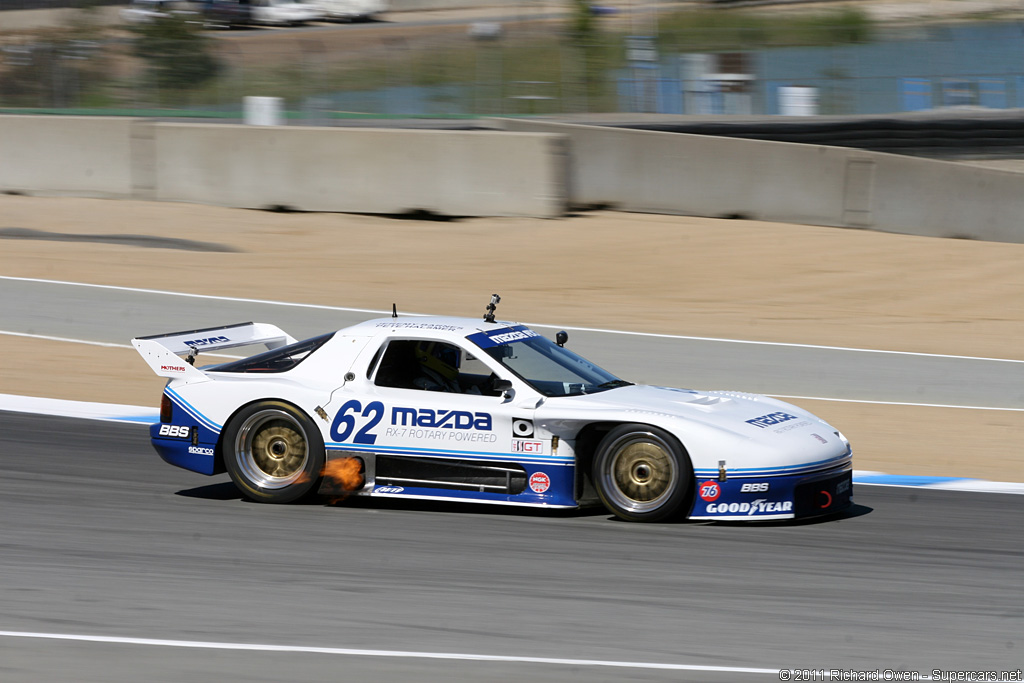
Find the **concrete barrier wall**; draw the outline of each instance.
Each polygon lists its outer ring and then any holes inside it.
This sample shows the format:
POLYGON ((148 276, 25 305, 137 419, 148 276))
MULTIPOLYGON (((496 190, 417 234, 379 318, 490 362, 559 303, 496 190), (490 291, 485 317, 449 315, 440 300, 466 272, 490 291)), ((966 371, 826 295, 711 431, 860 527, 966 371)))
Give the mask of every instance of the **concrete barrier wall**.
POLYGON ((123 197, 131 195, 131 149, 133 120, 124 118, 22 116, 0 116, 0 191, 24 191, 106 197, 123 197))
POLYGON ((948 162, 924 160, 892 155, 879 154, 871 156, 876 169, 871 195, 875 229, 911 234, 944 237, 960 237, 984 240, 1024 243, 1024 174, 979 168, 948 162))
POLYGON ((564 153, 560 135, 418 130, 339 129, 188 124, 155 124, 156 199, 253 208, 280 206, 312 211, 337 211, 391 214, 423 209, 444 215, 553 216, 564 214, 564 153))
POLYGON ((0 116, 0 190, 189 202, 247 208, 287 207, 298 210, 397 214, 418 209, 453 216, 561 216, 566 209, 565 140, 559 135, 523 133, 242 126, 238 125, 153 123, 147 120, 91 117, 0 116))
POLYGON ((860 228, 941 237, 961 237, 1024 243, 1024 175, 923 159, 833 147, 736 139, 518 120, 503 120, 505 130, 559 133, 569 137, 569 200, 574 205, 606 205, 624 210, 719 217, 744 217, 753 219, 860 228))
MULTIPOLYGON (((493 8, 507 8, 510 15, 514 15, 518 12, 537 12, 543 10, 564 11, 564 6, 553 0, 529 0, 518 2, 514 0, 390 0, 387 13, 395 13, 440 10, 473 10, 493 8)), ((66 27, 82 17, 81 10, 72 7, 58 8, 19 10, 4 10, 0 7, 0 28, 6 31, 28 31, 66 27)), ((119 12, 130 3, 126 0, 122 5, 98 7, 89 18, 93 23, 104 26, 115 26, 125 23, 119 12)), ((201 3, 193 2, 197 6, 201 3)))
MULTIPOLYGON (((67 27, 76 21, 81 19, 83 15, 81 10, 73 7, 60 8, 0 11, 0 28, 7 32, 59 28, 67 27)), ((119 12, 124 7, 123 6, 105 6, 97 7, 93 13, 89 15, 91 21, 97 24, 107 26, 116 25, 122 22, 119 12)))
MULTIPOLYGON (((513 0, 389 0, 388 11, 393 12, 440 10, 460 9, 460 10, 504 7, 510 9, 510 14, 515 14, 516 10, 522 11, 528 9, 533 12, 549 7, 543 0, 528 0, 518 3, 513 0)), ((553 1, 549 6, 553 9, 565 9, 553 1)))
POLYGON ((511 132, 352 129, 158 123, 140 119, 85 117, 0 116, 0 191, 193 202, 247 208, 289 207, 297 210, 378 213, 390 214, 418 210, 457 216, 560 216, 567 204, 606 205, 623 210, 754 219, 861 228, 940 237, 960 237, 1024 243, 1024 175, 957 164, 841 148, 513 120, 502 122, 511 132))

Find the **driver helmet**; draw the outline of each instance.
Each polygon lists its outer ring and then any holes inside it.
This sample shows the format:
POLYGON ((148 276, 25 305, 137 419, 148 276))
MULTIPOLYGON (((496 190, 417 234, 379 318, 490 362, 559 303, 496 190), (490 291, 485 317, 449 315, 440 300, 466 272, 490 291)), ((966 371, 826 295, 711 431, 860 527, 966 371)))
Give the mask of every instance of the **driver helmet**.
POLYGON ((416 360, 424 367, 437 373, 447 380, 456 380, 459 374, 460 354, 458 348, 443 342, 434 342, 420 341, 416 347, 416 360))

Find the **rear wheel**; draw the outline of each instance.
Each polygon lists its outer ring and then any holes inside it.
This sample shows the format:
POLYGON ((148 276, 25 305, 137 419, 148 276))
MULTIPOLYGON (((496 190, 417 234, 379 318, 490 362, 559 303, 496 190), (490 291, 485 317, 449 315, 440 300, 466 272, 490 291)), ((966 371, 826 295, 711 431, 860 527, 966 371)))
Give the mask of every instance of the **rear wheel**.
POLYGON ((691 463, 683 448, 673 436, 661 429, 647 425, 625 424, 612 429, 600 443, 593 461, 592 478, 600 498, 607 508, 621 518, 631 521, 657 521, 669 518, 676 514, 688 499, 693 487, 693 475, 691 463))
POLYGON ((302 498, 315 490, 321 475, 325 458, 323 441, 317 428, 307 416, 290 404, 277 401, 264 401, 244 408, 229 421, 224 433, 222 449, 225 465, 234 483, 246 497, 259 502, 286 503, 302 498))

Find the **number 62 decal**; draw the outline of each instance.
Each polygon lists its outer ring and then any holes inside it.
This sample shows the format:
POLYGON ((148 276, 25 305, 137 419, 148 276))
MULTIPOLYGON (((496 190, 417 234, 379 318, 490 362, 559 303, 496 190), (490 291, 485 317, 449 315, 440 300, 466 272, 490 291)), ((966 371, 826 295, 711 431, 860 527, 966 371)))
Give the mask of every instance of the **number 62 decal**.
POLYGON ((357 416, 368 419, 353 437, 352 442, 358 444, 374 444, 378 436, 370 431, 379 423, 383 416, 385 411, 383 404, 379 401, 372 402, 363 407, 361 402, 357 400, 351 400, 343 404, 336 415, 332 424, 330 433, 333 440, 339 442, 345 441, 351 435, 357 424, 357 416))

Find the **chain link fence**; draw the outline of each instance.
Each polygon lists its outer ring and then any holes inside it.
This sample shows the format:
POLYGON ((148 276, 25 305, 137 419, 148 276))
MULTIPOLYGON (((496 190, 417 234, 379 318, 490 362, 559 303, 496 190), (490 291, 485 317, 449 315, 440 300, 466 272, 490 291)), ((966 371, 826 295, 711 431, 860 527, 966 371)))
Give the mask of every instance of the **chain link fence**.
POLYGON ((605 112, 656 112, 674 114, 871 114, 953 107, 1008 108, 1024 106, 1024 26, 1015 24, 879 33, 872 40, 858 39, 831 45, 775 45, 759 34, 726 35, 725 30, 665 31, 649 36, 629 36, 629 21, 620 20, 617 31, 597 31, 583 39, 568 35, 563 26, 549 22, 442 32, 425 26, 418 32, 248 29, 242 35, 205 33, 201 43, 148 45, 143 51, 130 33, 87 40, 68 32, 42 40, 23 38, 0 43, 0 110, 61 110, 238 118, 245 95, 281 97, 289 120, 327 125, 346 116, 461 116, 605 112), (194 64, 199 52, 209 55, 207 67, 194 64))
POLYGON ((236 117, 245 95, 282 97, 290 118, 323 120, 356 114, 376 114, 388 116, 460 116, 613 110, 615 93, 612 71, 615 40, 582 47, 553 36, 506 35, 487 39, 453 36, 432 40, 428 46, 402 38, 381 37, 350 51, 336 41, 300 33, 270 32, 271 42, 252 38, 216 38, 206 41, 214 72, 207 77, 188 79, 189 47, 161 46, 167 56, 180 55, 174 63, 140 57, 130 39, 99 41, 78 39, 10 42, 0 47, 0 109, 43 109, 158 110, 190 116, 236 117), (167 73, 177 70, 183 74, 177 81, 167 73))

